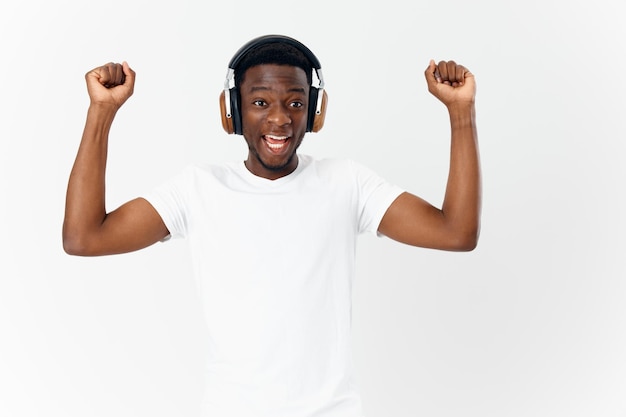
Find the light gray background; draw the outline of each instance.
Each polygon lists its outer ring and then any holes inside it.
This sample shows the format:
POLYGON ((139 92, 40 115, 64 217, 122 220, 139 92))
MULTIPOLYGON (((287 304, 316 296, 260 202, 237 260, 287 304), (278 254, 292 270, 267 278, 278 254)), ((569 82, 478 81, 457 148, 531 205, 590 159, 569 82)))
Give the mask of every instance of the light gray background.
POLYGON ((447 173, 449 134, 446 110, 427 92, 422 72, 430 59, 456 59, 476 73, 478 87, 477 106, 484 179, 483 228, 478 250, 470 253, 446 253, 406 247, 385 239, 361 238, 358 275, 354 289, 354 354, 367 417, 406 416, 626 416, 626 297, 624 165, 625 31, 618 1, 418 2, 399 0, 354 2, 236 1, 39 1, 3 2, 0 8, 0 217, 3 222, 0 271, 0 416, 40 416, 196 416, 201 391, 202 323, 183 241, 159 244, 138 253, 106 258, 85 259, 64 255, 60 244, 66 181, 77 149, 88 103, 83 73, 106 62, 127 60, 138 73, 135 94, 119 113, 111 133, 107 202, 111 209, 155 185, 194 161, 217 162, 245 158, 243 139, 222 133, 217 101, 229 59, 242 44, 260 34, 279 33, 294 36, 309 46, 322 62, 330 99, 326 124, 321 133, 307 136, 301 150, 319 156, 348 156, 366 164, 390 180, 438 205, 443 195, 447 173))

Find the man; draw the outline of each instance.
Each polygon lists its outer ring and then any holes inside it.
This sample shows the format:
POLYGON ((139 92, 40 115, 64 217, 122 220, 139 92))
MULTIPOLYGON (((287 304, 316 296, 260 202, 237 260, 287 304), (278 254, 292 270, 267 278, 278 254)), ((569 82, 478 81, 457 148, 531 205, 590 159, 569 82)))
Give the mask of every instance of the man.
POLYGON ((448 108, 451 128, 450 173, 441 210, 383 180, 368 169, 350 160, 318 160, 296 152, 307 131, 318 131, 323 124, 326 98, 318 59, 300 42, 283 36, 265 36, 246 43, 232 59, 221 104, 223 125, 228 133, 242 134, 248 145, 248 155, 243 163, 191 167, 151 192, 106 213, 104 188, 108 135, 115 113, 132 94, 136 73, 126 64, 108 64, 86 73, 90 103, 84 132, 68 186, 63 238, 65 251, 77 255, 103 255, 135 251, 172 236, 188 239, 209 333, 205 415, 234 416, 362 416, 359 394, 353 379, 350 348, 350 300, 357 236, 364 232, 377 233, 410 245, 447 250, 472 251, 478 240, 481 196, 479 162, 474 104, 475 82, 471 72, 452 61, 430 62, 425 72, 428 90, 448 108), (314 70, 320 82, 313 83, 314 70))

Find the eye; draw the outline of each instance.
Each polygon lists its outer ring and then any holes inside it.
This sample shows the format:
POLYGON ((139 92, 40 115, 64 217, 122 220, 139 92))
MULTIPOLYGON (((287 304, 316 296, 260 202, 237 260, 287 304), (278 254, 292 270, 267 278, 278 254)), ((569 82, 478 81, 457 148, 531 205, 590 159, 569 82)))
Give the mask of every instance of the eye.
POLYGON ((299 101, 295 101, 297 102, 292 102, 290 105, 295 108, 299 108, 303 107, 303 103, 299 101))
POLYGON ((261 107, 266 105, 266 102, 264 100, 258 99, 256 100, 255 100, 251 103, 255 106, 257 106, 261 107))

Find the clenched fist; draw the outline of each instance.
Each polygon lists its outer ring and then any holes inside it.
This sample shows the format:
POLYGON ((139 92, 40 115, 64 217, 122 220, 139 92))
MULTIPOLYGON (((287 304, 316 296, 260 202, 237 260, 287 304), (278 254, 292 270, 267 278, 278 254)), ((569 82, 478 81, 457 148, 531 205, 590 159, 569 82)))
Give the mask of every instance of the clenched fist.
POLYGON ((474 104, 476 88, 474 77, 469 70, 453 61, 440 61, 437 65, 432 59, 425 71, 425 75, 428 86, 428 90, 448 107, 457 104, 474 104))
POLYGON ((125 61, 121 64, 117 63, 109 63, 91 70, 85 75, 89 97, 92 105, 103 105, 112 106, 117 109, 123 105, 124 103, 133 93, 135 81, 135 73, 125 61))

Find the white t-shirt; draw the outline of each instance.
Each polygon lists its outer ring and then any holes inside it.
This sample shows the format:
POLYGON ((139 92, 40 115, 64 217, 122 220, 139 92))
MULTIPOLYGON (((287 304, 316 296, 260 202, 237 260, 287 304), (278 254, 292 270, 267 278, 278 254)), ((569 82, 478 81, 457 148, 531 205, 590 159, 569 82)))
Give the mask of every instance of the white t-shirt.
POLYGON ((384 181, 368 169, 350 160, 316 160, 300 154, 298 168, 291 174, 273 181, 249 173, 242 162, 218 166, 192 166, 144 197, 158 210, 172 237, 184 237, 189 241, 194 271, 203 305, 209 340, 205 411, 207 416, 232 417, 362 417, 361 403, 353 374, 350 343, 351 311, 351 290, 355 269, 356 237, 363 232, 376 233, 384 212, 403 190, 384 181))

